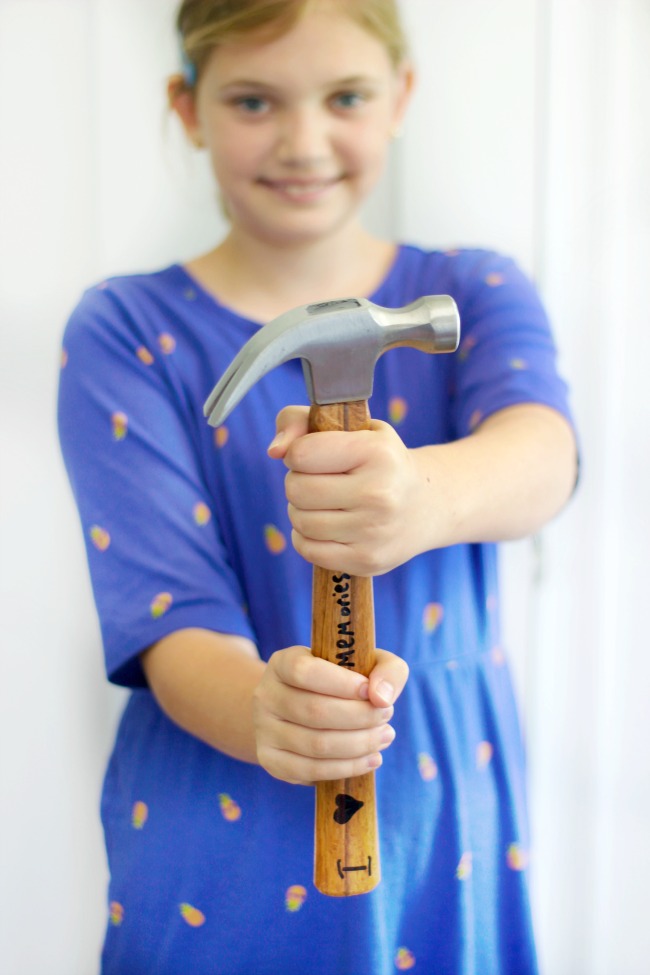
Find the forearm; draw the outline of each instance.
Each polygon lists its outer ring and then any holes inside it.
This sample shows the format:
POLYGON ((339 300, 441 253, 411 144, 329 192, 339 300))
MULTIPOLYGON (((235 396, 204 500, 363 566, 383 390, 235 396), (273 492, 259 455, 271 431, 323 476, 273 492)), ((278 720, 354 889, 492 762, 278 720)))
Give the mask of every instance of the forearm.
POLYGON ((368 679, 313 657, 305 647, 292 647, 275 653, 267 664, 260 660, 253 644, 247 639, 197 629, 176 631, 142 654, 143 667, 154 696, 167 716, 185 730, 220 751, 242 761, 261 765, 271 774, 287 782, 307 784, 324 779, 347 778, 367 771, 381 764, 381 753, 395 737, 387 724, 393 713, 392 702, 398 698, 408 676, 408 667, 399 657, 378 649, 376 665, 368 679))
POLYGON ((421 537, 417 545, 421 551, 450 544, 510 540, 534 533, 558 513, 571 495, 577 475, 577 455, 574 435, 567 421, 555 411, 536 404, 526 404, 502 410, 490 417, 470 436, 446 445, 421 448, 412 452, 420 480, 421 498, 412 528, 421 537))
POLYGON ((259 658, 254 643, 244 638, 198 629, 185 629, 171 634, 157 643, 142 655, 142 664, 152 692, 163 710, 176 724, 214 748, 242 761, 257 764, 257 754, 253 715, 253 696, 267 665, 259 658))
POLYGON ((294 547, 306 560, 320 566, 362 576, 382 574, 427 551, 457 544, 509 540, 533 533, 557 513, 570 496, 576 479, 577 455, 573 430, 558 412, 537 404, 523 404, 504 409, 487 418, 471 435, 454 442, 408 449, 393 427, 381 421, 372 421, 370 430, 350 433, 330 432, 306 435, 306 412, 295 407, 281 412, 278 418, 278 433, 268 452, 283 461, 290 471, 285 481, 294 547))

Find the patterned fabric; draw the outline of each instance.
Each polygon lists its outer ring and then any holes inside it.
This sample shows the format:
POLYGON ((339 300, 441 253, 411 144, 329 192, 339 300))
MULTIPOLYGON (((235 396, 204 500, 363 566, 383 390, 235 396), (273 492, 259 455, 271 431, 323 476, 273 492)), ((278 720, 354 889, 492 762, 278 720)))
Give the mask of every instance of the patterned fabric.
MULTIPOLYGON (((177 264, 159 272, 110 280, 86 292, 66 328, 59 402, 60 441, 81 516, 110 680, 132 687, 105 780, 102 809, 111 877, 103 975, 312 975, 380 975, 409 970, 434 975, 526 975, 537 971, 526 888, 529 857, 522 741, 506 658, 499 636, 496 549, 491 545, 461 545, 427 553, 375 581, 377 644, 405 656, 412 672, 392 722, 398 734, 377 775, 383 880, 372 894, 343 899, 323 897, 312 885, 313 789, 282 784, 259 768, 230 759, 177 728, 160 710, 145 684, 138 653, 177 628, 200 627, 253 638, 264 660, 281 647, 310 643, 311 568, 292 550, 283 486, 285 467, 265 455, 280 407, 307 401, 300 362, 292 360, 261 379, 217 431, 207 425, 201 408, 214 383, 258 325, 219 305, 177 264)), ((555 351, 543 310, 530 283, 510 260, 486 251, 432 252, 402 245, 391 271, 371 300, 396 308, 424 294, 452 294, 460 307, 462 338, 458 354, 430 356, 408 349, 394 349, 378 362, 370 413, 393 424, 409 447, 465 437, 489 413, 517 403, 537 401, 568 415, 566 387, 555 371, 555 351)))

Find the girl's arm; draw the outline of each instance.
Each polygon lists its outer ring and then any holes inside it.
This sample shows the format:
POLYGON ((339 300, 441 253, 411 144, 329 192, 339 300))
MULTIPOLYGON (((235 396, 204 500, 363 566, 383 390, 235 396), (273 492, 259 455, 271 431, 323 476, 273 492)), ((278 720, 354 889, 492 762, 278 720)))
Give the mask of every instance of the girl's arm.
POLYGON ((533 403, 508 407, 489 416, 471 436, 445 444, 409 450, 389 424, 374 420, 371 430, 358 433, 321 433, 306 436, 306 414, 302 408, 287 408, 278 417, 278 436, 269 449, 270 456, 282 458, 289 469, 286 486, 295 549, 310 562, 360 575, 382 574, 423 552, 455 544, 508 540, 534 533, 560 510, 571 495, 577 476, 577 452, 573 430, 561 414, 547 407, 533 403))
POLYGON ((362 773, 381 764, 380 753, 395 737, 388 724, 393 712, 393 706, 408 677, 408 667, 398 656, 378 650, 378 662, 369 679, 316 658, 304 647, 292 647, 274 654, 267 665, 260 659, 253 643, 244 638, 201 629, 184 629, 166 636, 142 654, 142 664, 152 693, 167 716, 185 730, 217 749, 241 761, 261 764, 271 775, 292 783, 309 784, 320 780, 344 778, 362 773))
POLYGON ((141 655, 142 666, 150 688, 162 709, 176 724, 205 742, 233 757, 248 762, 257 762, 256 747, 252 716, 253 695, 265 669, 254 644, 245 637, 227 635, 198 628, 178 630, 161 639, 141 655))

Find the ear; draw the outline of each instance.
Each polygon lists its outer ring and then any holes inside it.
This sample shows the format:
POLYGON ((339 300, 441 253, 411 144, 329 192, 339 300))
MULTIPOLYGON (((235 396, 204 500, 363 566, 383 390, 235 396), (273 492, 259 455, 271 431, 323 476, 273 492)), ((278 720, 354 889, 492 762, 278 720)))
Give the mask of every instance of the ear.
POLYGON ((190 142, 197 148, 203 147, 203 142, 196 107, 195 90, 189 89, 181 73, 173 76, 168 80, 167 87, 168 104, 170 108, 178 117, 190 142))
POLYGON ((415 69, 410 61, 405 61, 397 68, 396 75, 396 92, 393 117, 393 132, 397 133, 401 131, 403 120, 409 105, 416 81, 415 69))

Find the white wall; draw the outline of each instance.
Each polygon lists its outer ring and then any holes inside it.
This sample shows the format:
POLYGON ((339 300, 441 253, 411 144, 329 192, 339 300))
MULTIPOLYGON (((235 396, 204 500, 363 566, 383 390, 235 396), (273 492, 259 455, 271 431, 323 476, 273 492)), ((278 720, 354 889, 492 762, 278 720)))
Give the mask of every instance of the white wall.
POLYGON ((0 0, 0 382, 2 438, 0 497, 0 558, 2 667, 0 685, 0 971, 18 975, 93 975, 104 927, 106 872, 98 813, 101 779, 123 695, 104 683, 100 645, 76 517, 58 451, 54 414, 62 327, 84 287, 109 273, 167 261, 178 246, 181 258, 207 245, 216 230, 203 167, 191 154, 176 154, 173 129, 165 135, 164 77, 175 65, 171 2, 132 0, 0 0))
MULTIPOLYGON (((583 437, 584 476, 577 500, 535 546, 523 541, 506 549, 507 641, 515 661, 529 743, 535 854, 531 873, 545 975, 645 975, 650 948, 645 881, 650 863, 650 780, 647 743, 650 725, 645 699, 650 676, 640 623, 650 581, 642 547, 648 536, 647 386, 650 229, 647 54, 650 38, 648 0, 409 0, 404 5, 421 74, 420 89, 382 190, 369 210, 373 225, 430 245, 483 244, 513 253, 538 280, 554 320, 583 437)), ((181 147, 174 127, 165 123, 164 77, 175 65, 171 0, 0 0, 0 424, 0 556, 2 660, 0 687, 0 967, 17 975, 93 975, 103 928, 106 873, 97 810, 101 777, 123 695, 103 682, 101 654, 77 522, 55 443, 54 408, 61 329, 82 288, 105 275, 182 259, 210 244, 220 224, 202 159, 181 147)))
POLYGON ((650 260, 650 73, 650 5, 644 0, 556 1, 549 17, 547 146, 542 278, 549 308, 562 327, 565 362, 573 378, 583 441, 584 480, 576 506, 546 535, 547 573, 540 595, 536 664, 537 688, 528 718, 535 729, 534 799, 539 849, 553 862, 554 870, 539 869, 537 890, 542 928, 555 973, 644 973, 650 956, 650 929, 646 916, 650 842, 647 826, 650 812, 650 714, 647 704, 650 670, 643 623, 650 577, 645 551, 650 537, 647 503, 650 496, 649 407, 646 392, 649 354, 650 260))

